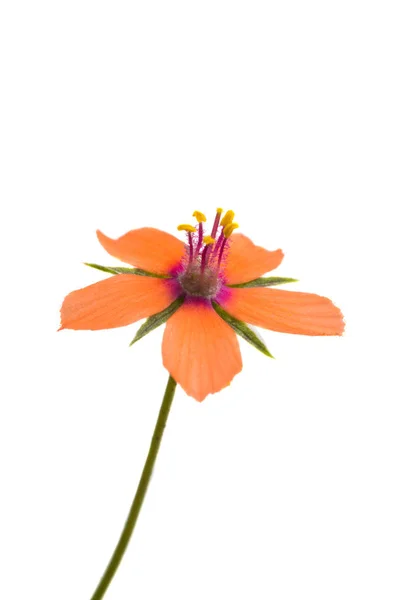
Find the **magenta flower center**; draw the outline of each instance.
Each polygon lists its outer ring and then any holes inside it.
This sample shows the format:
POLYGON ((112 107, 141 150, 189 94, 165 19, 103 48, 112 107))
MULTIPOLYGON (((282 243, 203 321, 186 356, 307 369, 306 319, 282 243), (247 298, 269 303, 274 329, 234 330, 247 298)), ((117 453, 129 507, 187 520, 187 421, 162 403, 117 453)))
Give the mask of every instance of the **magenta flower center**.
POLYGON ((181 275, 180 273, 178 280, 185 293, 191 296, 197 296, 207 298, 212 298, 217 295, 221 286, 220 278, 218 272, 208 266, 202 272, 200 264, 196 263, 192 263, 188 267, 181 275))
POLYGON ((188 224, 180 225, 177 229, 187 232, 188 241, 187 248, 187 261, 184 265, 182 271, 178 276, 178 281, 185 293, 190 296, 210 299, 217 296, 223 284, 222 267, 228 247, 228 240, 234 229, 238 227, 233 221, 233 212, 229 211, 221 218, 222 209, 218 209, 210 235, 206 235, 204 228, 206 217, 201 213, 195 210, 194 215, 199 223, 196 227, 188 224))

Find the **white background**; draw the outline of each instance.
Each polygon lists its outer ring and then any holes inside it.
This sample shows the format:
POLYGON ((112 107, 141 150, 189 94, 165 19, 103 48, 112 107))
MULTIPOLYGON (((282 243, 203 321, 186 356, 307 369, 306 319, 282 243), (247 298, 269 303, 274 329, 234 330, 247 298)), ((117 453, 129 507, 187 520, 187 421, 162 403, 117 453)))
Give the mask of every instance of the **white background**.
POLYGON ((161 328, 130 349, 128 345, 138 326, 103 332, 56 332, 60 302, 66 293, 105 277, 83 266, 82 261, 114 264, 95 240, 96 227, 114 237, 139 226, 154 226, 172 232, 197 209, 213 217, 216 206, 235 209, 242 232, 269 249, 282 247, 286 256, 277 274, 301 279, 290 288, 328 295, 343 309, 348 327, 343 338, 310 338, 263 331, 264 339, 277 360, 269 360, 241 340, 244 368, 229 388, 199 404, 178 389, 148 496, 126 557, 106 596, 110 600, 246 598, 252 600, 389 599, 393 598, 393 464, 391 357, 391 219, 387 210, 392 201, 392 3, 377 1, 166 2, 4 1, 0 10, 1 110, 1 312, 0 529, 1 599, 89 600, 115 545, 137 484, 166 382, 160 354, 161 328))

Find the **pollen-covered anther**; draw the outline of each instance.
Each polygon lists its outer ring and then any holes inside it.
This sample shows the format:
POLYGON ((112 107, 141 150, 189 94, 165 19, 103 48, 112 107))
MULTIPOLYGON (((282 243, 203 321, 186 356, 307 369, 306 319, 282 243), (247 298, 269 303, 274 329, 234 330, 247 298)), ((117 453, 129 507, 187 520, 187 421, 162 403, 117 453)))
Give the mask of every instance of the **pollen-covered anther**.
POLYGON ((204 244, 206 245, 210 245, 215 243, 215 239, 211 236, 204 236, 203 239, 204 244))
POLYGON ((230 223, 224 227, 223 233, 225 238, 229 238, 235 229, 236 229, 240 226, 236 223, 230 223))
POLYGON ((198 222, 198 223, 205 222, 206 222, 206 217, 202 212, 198 211, 194 211, 193 215, 192 216, 196 218, 198 222))
POLYGON ((216 211, 218 214, 222 214, 223 210, 223 208, 217 208, 216 211))
POLYGON ((189 224, 181 224, 176 228, 180 231, 196 232, 197 230, 195 227, 189 224))
POLYGON ((229 224, 231 224, 235 215, 234 211, 230 210, 228 210, 225 214, 223 218, 221 220, 220 225, 224 227, 224 228, 229 224))

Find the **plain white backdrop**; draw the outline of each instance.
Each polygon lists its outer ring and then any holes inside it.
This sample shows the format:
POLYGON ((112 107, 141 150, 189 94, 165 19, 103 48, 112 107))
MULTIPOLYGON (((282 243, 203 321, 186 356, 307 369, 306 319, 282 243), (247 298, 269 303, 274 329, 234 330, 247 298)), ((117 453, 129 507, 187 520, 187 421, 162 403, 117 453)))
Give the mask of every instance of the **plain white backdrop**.
POLYGON ((166 598, 170 599, 331 600, 390 600, 393 596, 393 465, 391 357, 391 230, 393 121, 391 3, 379 1, 284 2, 18 1, 4 0, 0 10, 1 293, 0 548, 0 597, 6 600, 89 600, 114 547, 135 491, 166 382, 160 351, 162 328, 128 349, 138 325, 104 332, 58 332, 60 303, 67 293, 106 276, 82 266, 82 261, 115 264, 95 240, 96 227, 114 237, 139 226, 154 226, 173 233, 197 208, 213 217, 216 206, 235 209, 242 232, 269 249, 283 248, 286 257, 276 274, 301 280, 290 288, 328 295, 342 309, 348 326, 343 338, 313 338, 261 332, 276 361, 268 359, 241 340, 244 368, 228 389, 198 404, 178 389, 151 485, 129 550, 107 594, 107 600, 166 598))

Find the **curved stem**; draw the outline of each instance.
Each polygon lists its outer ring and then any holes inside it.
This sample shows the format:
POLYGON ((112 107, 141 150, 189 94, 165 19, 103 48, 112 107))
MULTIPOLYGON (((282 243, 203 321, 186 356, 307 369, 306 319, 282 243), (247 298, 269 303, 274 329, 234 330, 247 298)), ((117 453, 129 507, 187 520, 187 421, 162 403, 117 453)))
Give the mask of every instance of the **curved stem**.
POLYGON ((124 554, 134 529, 146 493, 158 452, 168 416, 175 392, 176 386, 176 382, 170 375, 168 381, 152 438, 150 447, 144 467, 142 472, 137 490, 121 535, 108 565, 91 599, 92 600, 101 600, 110 584, 112 579, 115 574, 124 554))

